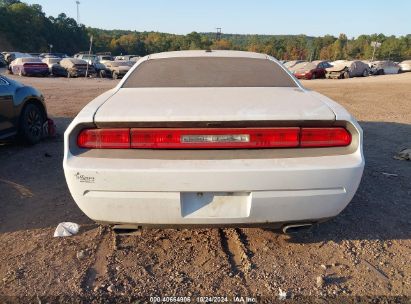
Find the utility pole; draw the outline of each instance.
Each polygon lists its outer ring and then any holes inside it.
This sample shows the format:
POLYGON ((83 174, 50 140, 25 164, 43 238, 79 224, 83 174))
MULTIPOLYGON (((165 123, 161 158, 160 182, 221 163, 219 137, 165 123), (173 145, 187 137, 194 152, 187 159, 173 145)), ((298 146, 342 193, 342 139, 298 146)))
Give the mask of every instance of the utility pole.
POLYGON ((89 56, 87 61, 86 76, 85 74, 86 79, 88 77, 89 65, 89 61, 91 61, 91 53, 93 40, 93 36, 90 37, 90 41, 89 54, 88 52, 89 56))
POLYGON ((80 25, 80 13, 79 9, 80 1, 76 1, 77 9, 77 24, 80 25))
POLYGON ((221 28, 216 28, 217 32, 216 30, 216 39, 218 42, 221 38, 222 33, 221 32, 221 28))

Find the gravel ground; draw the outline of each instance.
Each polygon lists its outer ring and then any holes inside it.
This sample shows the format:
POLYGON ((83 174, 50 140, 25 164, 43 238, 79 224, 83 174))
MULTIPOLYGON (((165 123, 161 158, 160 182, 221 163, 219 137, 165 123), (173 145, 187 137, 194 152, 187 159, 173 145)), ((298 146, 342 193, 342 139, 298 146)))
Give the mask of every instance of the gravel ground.
POLYGON ((111 302, 150 301, 150 296, 175 296, 190 297, 193 302, 200 296, 228 297, 228 302, 234 302, 234 296, 250 297, 257 302, 271 303, 279 299, 279 295, 300 302, 319 301, 325 303, 331 300, 348 302, 363 301, 410 302, 411 292, 411 162, 395 160, 393 156, 403 147, 411 147, 411 73, 405 74, 341 80, 318 80, 302 82, 305 86, 331 97, 342 104, 358 119, 364 130, 366 166, 362 183, 352 202, 338 217, 303 234, 291 237, 266 229, 144 229, 128 234, 117 234, 108 227, 98 226, 84 216, 72 199, 66 185, 62 169, 63 147, 62 135, 69 122, 88 101, 118 83, 111 80, 90 79, 16 78, 40 89, 45 95, 49 113, 56 121, 59 133, 56 138, 46 140, 32 148, 11 143, 0 145, 0 302, 89 302, 111 302), (81 224, 80 234, 69 238, 53 238, 54 229, 61 221, 72 221, 81 224))

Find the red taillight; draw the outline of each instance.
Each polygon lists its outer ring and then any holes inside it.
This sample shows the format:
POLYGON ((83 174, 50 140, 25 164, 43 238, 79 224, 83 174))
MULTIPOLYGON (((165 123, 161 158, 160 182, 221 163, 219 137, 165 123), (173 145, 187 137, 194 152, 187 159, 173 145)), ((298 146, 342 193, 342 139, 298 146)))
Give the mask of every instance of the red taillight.
POLYGON ((48 65, 44 63, 24 63, 23 66, 26 67, 31 67, 36 68, 40 67, 44 68, 42 67, 47 67, 48 69, 48 65))
POLYGON ((78 146, 82 148, 112 149, 125 149, 130 148, 130 129, 125 128, 123 129, 88 129, 82 130, 78 136, 77 141, 78 146))
POLYGON ((302 128, 301 133, 301 138, 300 147, 331 147, 346 146, 351 143, 351 135, 346 129, 342 128, 302 128))
POLYGON ((77 139, 77 143, 80 148, 115 149, 126 149, 130 148, 143 149, 243 149, 276 148, 319 147, 331 147, 348 146, 351 142, 351 135, 345 128, 309 128, 290 127, 286 128, 244 128, 188 129, 166 128, 157 129, 151 128, 87 129, 81 131, 77 139))
POLYGON ((297 147, 299 143, 299 128, 228 128, 224 129, 131 129, 131 148, 162 149, 219 149, 242 148, 264 148, 287 147, 297 147))

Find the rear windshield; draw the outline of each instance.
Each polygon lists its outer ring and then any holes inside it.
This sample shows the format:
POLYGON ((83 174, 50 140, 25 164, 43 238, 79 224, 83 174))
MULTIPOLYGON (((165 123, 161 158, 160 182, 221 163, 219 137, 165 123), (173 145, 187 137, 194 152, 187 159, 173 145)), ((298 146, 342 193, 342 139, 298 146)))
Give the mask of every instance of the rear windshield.
POLYGON ((186 57, 182 58, 169 58, 148 60, 140 64, 126 80, 122 87, 126 88, 157 87, 295 87, 297 86, 293 79, 276 62, 266 59, 219 57, 186 57))
POLYGON ((111 65, 113 67, 127 66, 131 66, 129 67, 133 66, 133 63, 131 63, 128 61, 114 61, 116 62, 111 62, 107 65, 111 65))
POLYGON ((58 63, 62 60, 59 58, 49 58, 48 61, 50 63, 58 63))
POLYGON ((32 63, 30 62, 37 63, 42 63, 41 59, 39 58, 31 57, 27 57, 29 58, 22 58, 22 62, 25 63, 32 63))

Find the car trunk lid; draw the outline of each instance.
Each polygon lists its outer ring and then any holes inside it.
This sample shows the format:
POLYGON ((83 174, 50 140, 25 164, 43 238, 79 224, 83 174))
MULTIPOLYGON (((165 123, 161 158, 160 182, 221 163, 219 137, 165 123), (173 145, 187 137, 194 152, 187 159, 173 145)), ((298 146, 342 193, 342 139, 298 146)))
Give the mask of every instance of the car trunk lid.
POLYGON ((140 127, 155 122, 186 122, 194 124, 199 122, 266 121, 335 121, 335 116, 332 110, 308 91, 297 88, 274 87, 276 88, 153 88, 121 89, 103 104, 97 111, 94 118, 97 127, 103 127, 108 125, 138 122, 140 127))

